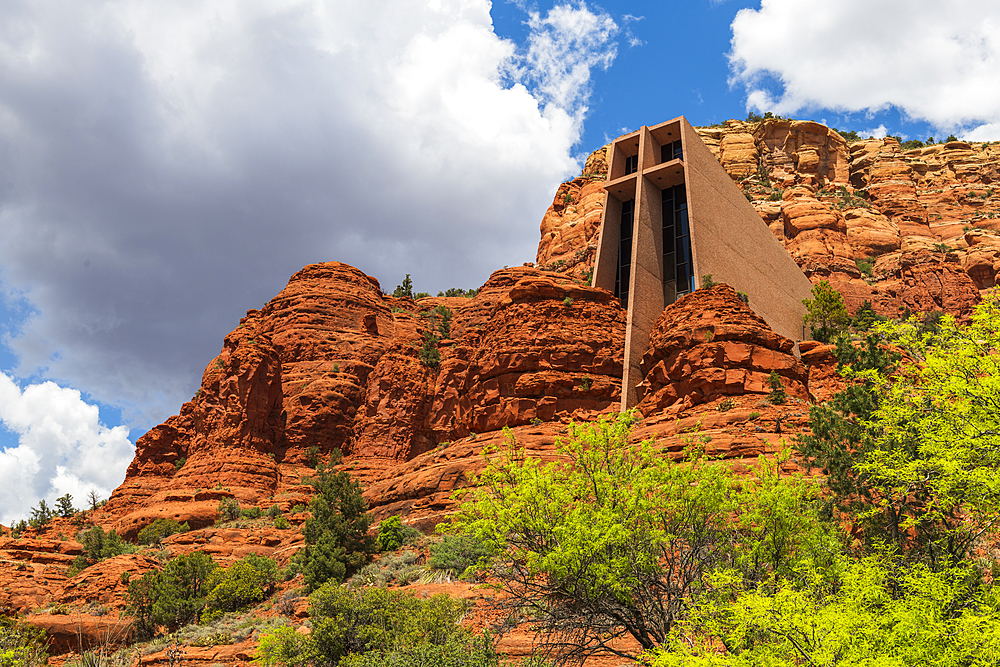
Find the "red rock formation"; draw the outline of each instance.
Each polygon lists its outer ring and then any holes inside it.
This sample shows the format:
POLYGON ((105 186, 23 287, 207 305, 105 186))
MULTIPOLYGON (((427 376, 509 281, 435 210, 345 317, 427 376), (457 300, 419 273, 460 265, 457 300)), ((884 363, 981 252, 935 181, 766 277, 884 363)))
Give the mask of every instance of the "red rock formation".
POLYGON ((728 285, 720 284, 708 289, 698 290, 666 308, 650 334, 650 346, 642 361, 641 367, 644 379, 639 388, 639 410, 646 417, 675 406, 673 412, 724 396, 752 393, 767 394, 772 391, 767 379, 772 371, 777 372, 788 394, 801 399, 808 399, 807 370, 793 355, 794 342, 773 332, 762 319, 740 300, 735 290, 728 285))

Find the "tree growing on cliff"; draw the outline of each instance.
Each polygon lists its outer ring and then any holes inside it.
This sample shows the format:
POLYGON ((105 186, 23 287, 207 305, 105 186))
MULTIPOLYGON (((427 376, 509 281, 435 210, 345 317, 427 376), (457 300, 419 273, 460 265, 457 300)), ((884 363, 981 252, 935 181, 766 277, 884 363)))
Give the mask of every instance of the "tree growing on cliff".
POLYGON ((780 480, 776 465, 764 463, 739 484, 725 464, 705 459, 692 449, 686 462, 675 463, 647 443, 629 444, 632 415, 627 413, 610 422, 570 426, 569 440, 559 446, 568 463, 539 464, 509 439, 507 452, 489 465, 454 520, 453 528, 488 547, 483 569, 501 594, 497 603, 514 615, 528 614, 543 638, 544 651, 561 660, 580 660, 602 651, 633 659, 636 654, 615 641, 629 635, 645 651, 663 643, 705 589, 705 576, 721 566, 733 568, 746 588, 768 587, 775 577, 795 578, 798 567, 809 562, 815 572, 837 547, 829 529, 816 519, 813 487, 799 480, 780 480))
POLYGON ((402 284, 397 286, 392 295, 397 298, 412 298, 414 297, 412 281, 409 274, 406 274, 402 284))
POLYGON ((811 291, 813 298, 801 301, 807 310, 804 320, 805 324, 809 326, 814 339, 828 344, 840 333, 844 332, 850 322, 850 316, 844 303, 843 297, 825 280, 814 285, 811 291))

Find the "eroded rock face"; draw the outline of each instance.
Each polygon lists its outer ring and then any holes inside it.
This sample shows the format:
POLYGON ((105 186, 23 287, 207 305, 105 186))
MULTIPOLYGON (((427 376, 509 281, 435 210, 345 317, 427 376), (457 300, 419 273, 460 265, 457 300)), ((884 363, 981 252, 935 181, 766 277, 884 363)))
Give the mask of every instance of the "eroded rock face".
POLYGON ((773 332, 762 319, 740 300, 736 290, 721 283, 708 289, 700 289, 667 307, 657 322, 650 336, 650 347, 640 364, 644 378, 639 387, 639 410, 647 417, 670 408, 676 411, 729 395, 768 394, 772 391, 768 381, 771 371, 777 372, 788 395, 803 399, 809 398, 807 369, 793 355, 794 342, 773 332))
POLYGON ((309 266, 292 277, 285 289, 260 311, 252 310, 226 338, 221 354, 207 366, 199 393, 176 415, 141 438, 125 480, 103 510, 121 534, 130 537, 157 518, 170 518, 199 529, 215 522, 219 502, 227 497, 264 508, 284 496, 283 509, 310 496, 302 481, 308 459, 340 449, 360 480, 435 448, 441 442, 563 415, 586 418, 619 402, 625 313, 608 292, 581 285, 560 274, 521 267, 497 271, 474 298, 398 299, 383 295, 376 281, 354 268, 337 262, 309 266), (420 350, 430 332, 442 339, 433 345, 441 358, 436 366, 421 361, 420 350), (434 308, 451 310, 450 328, 434 308))

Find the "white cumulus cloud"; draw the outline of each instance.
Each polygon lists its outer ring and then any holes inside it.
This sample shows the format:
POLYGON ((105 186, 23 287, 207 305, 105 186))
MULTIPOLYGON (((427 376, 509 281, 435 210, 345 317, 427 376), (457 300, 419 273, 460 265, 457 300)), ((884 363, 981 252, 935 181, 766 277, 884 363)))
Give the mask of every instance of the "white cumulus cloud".
POLYGON ((0 424, 18 436, 18 446, 0 450, 0 523, 7 525, 16 520, 29 518, 30 508, 43 498, 52 508, 56 498, 69 492, 78 508, 85 506, 88 493, 92 490, 105 499, 121 481, 134 453, 134 446, 128 437, 128 429, 123 426, 109 428, 100 423, 98 407, 85 402, 77 390, 61 387, 52 382, 29 385, 22 390, 8 375, 0 373, 0 424))
POLYGON ((392 288, 409 272, 419 290, 478 286, 498 267, 534 259, 539 222, 559 182, 579 170, 576 152, 593 69, 607 67, 615 57, 617 27, 609 16, 580 2, 558 4, 547 12, 528 14, 528 37, 520 45, 495 34, 488 0, 207 0, 195 2, 8 0, 0 3, 0 288, 24 294, 36 312, 7 343, 20 357, 19 376, 37 375, 83 390, 103 403, 123 406, 141 427, 163 420, 194 392, 202 369, 243 313, 271 298, 301 266, 335 259, 356 265, 392 288))
POLYGON ((846 111, 878 111, 894 105, 913 119, 927 121, 942 132, 956 131, 971 138, 1000 139, 1000 4, 970 0, 882 0, 873 3, 862 0, 762 0, 760 9, 740 9, 732 24, 731 83, 746 86, 748 108, 788 115, 809 109, 824 108, 846 111))

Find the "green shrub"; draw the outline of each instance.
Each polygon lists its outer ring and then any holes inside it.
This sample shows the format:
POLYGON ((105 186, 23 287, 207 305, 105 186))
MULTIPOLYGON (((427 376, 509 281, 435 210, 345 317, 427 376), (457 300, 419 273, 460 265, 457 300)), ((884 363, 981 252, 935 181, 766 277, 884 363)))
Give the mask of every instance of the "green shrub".
POLYGON ((400 591, 381 588, 366 588, 353 591, 329 581, 310 596, 310 615, 312 619, 314 648, 321 661, 335 665, 346 655, 376 651, 388 652, 401 650, 421 644, 443 645, 452 637, 465 638, 469 632, 456 624, 466 609, 462 601, 440 594, 425 600, 416 598, 400 591))
POLYGON ((283 530, 290 528, 290 522, 286 517, 282 516, 278 516, 274 518, 274 526, 276 529, 283 530))
POLYGON ((40 667, 47 664, 48 658, 47 646, 49 642, 46 633, 43 629, 31 625, 14 616, 0 615, 0 666, 5 667, 40 667))
POLYGON ((140 545, 158 545, 166 537, 177 533, 186 532, 190 530, 188 523, 179 523, 173 519, 157 519, 141 530, 136 538, 140 545))
POLYGON ((68 493, 56 499, 56 511, 60 517, 67 518, 72 518, 79 510, 73 507, 72 502, 72 496, 68 493))
POLYGON ((256 604, 266 599, 273 593, 277 579, 277 568, 275 562, 269 558, 251 554, 223 569, 216 569, 211 573, 208 583, 209 592, 206 601, 207 608, 213 611, 230 612, 240 611, 251 605, 256 604))
POLYGON ((280 507, 276 502, 270 507, 266 510, 265 514, 270 518, 274 519, 282 515, 280 507))
POLYGON ((713 274, 707 274, 702 276, 699 287, 702 289, 709 289, 719 283, 713 280, 713 274))
POLYGON ((239 501, 235 498, 230 497, 228 498, 222 498, 217 507, 217 511, 219 515, 219 521, 232 521, 238 519, 241 514, 239 505, 239 501))
POLYGON ((485 636, 451 637, 444 643, 439 645, 426 643, 404 646, 391 651, 372 651, 350 654, 341 660, 340 667, 347 667, 498 667, 499 659, 491 639, 485 636))
POLYGON ((315 663, 317 658, 311 637, 297 632, 291 626, 283 626, 260 637, 257 653, 254 663, 263 667, 273 667, 279 665, 283 667, 309 667, 315 663))
POLYGON ((430 546, 430 558, 428 562, 433 569, 453 572, 458 575, 464 574, 470 567, 491 556, 493 552, 491 547, 468 536, 460 535, 445 535, 441 541, 430 546))
POLYGON ((262 513, 261 508, 254 506, 253 507, 245 508, 241 510, 241 516, 245 518, 255 519, 261 517, 262 513))
POLYGON ((114 529, 107 533, 98 525, 82 533, 82 543, 88 559, 95 562, 126 553, 130 553, 134 551, 133 547, 122 541, 114 529))
POLYGON ((572 306, 572 305, 574 301, 572 298, 568 296, 564 298, 563 302, 564 306, 568 307, 572 306))
POLYGON ((206 605, 206 597, 210 591, 209 580, 217 566, 208 555, 202 552, 194 552, 170 560, 161 572, 146 572, 141 578, 128 584, 129 613, 133 616, 135 628, 141 637, 151 637, 155 632, 157 626, 164 626, 170 631, 188 623, 195 622, 206 605))
POLYGON ((403 543, 403 528, 400 516, 391 516, 381 522, 376 539, 376 547, 379 552, 395 551, 401 547, 403 543))
POLYGON ((39 501, 37 508, 33 507, 31 510, 32 515, 28 523, 33 527, 37 528, 45 525, 52 519, 55 514, 53 510, 49 508, 45 500, 43 499, 39 501))
POLYGON ((408 273, 401 285, 398 285, 393 292, 393 296, 397 298, 413 298, 414 296, 412 288, 412 281, 408 273))
POLYGON ((175 472, 180 470, 186 463, 186 457, 180 457, 174 461, 175 472))
POLYGON ((745 304, 749 304, 749 297, 747 293, 742 291, 738 291, 737 294, 738 298, 745 304))
POLYGON ((440 352, 437 348, 440 338, 431 331, 426 331, 423 335, 423 343, 418 353, 418 357, 425 366, 431 367, 435 367, 439 365, 441 358, 440 352))
POLYGON ((716 407, 717 411, 723 412, 727 412, 732 409, 735 405, 734 399, 728 398, 720 402, 716 407))

